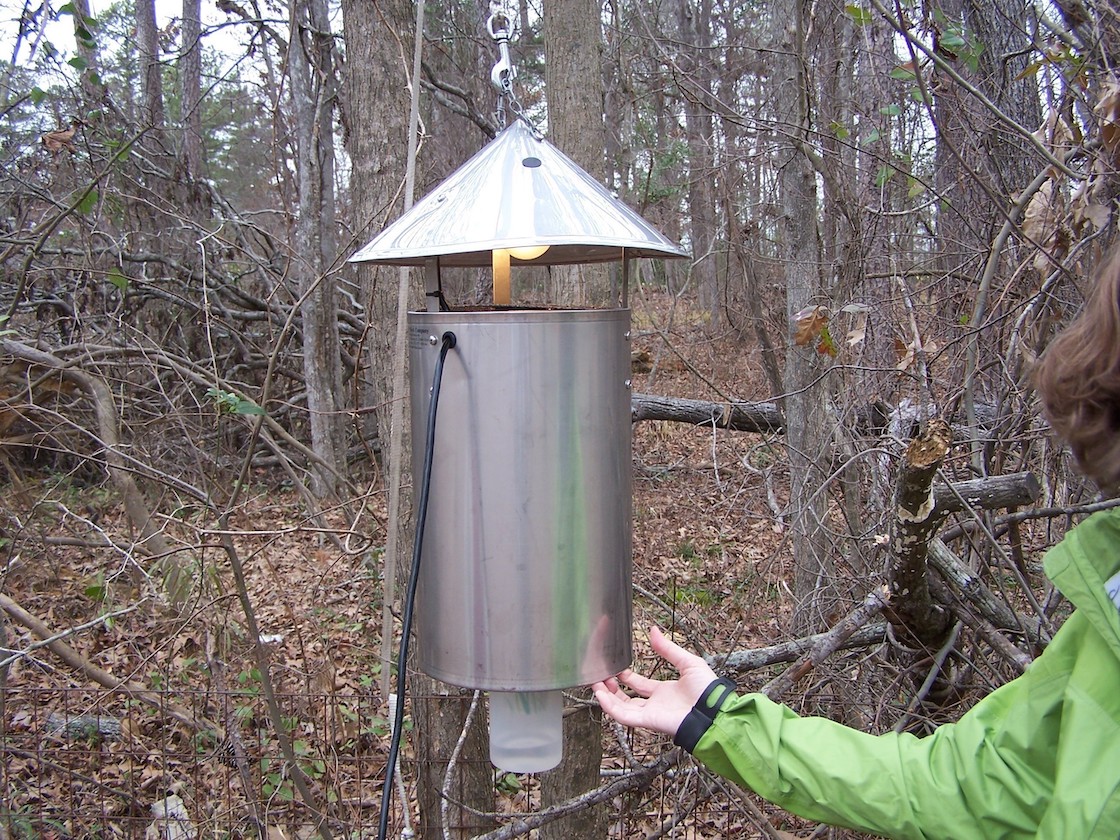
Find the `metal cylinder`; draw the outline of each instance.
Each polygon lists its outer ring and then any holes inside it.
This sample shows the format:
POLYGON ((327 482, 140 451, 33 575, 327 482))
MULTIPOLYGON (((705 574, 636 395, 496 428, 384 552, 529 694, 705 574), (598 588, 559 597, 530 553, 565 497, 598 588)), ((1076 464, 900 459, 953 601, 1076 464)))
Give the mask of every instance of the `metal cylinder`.
POLYGON ((452 330, 458 341, 446 359, 440 391, 429 500, 416 605, 418 665, 431 676, 453 685, 496 691, 534 691, 582 685, 616 674, 631 661, 631 490, 629 309, 605 310, 519 310, 417 313, 409 314, 414 476, 420 476, 432 378, 442 333, 452 330))

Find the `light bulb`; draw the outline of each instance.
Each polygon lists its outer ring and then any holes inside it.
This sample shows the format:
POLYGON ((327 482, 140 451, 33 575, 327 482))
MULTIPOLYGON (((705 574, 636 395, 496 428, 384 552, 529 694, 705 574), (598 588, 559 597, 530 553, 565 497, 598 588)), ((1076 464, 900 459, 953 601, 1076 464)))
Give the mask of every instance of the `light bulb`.
POLYGON ((550 246, 546 245, 537 245, 509 249, 510 256, 520 260, 527 261, 535 260, 548 251, 550 246))

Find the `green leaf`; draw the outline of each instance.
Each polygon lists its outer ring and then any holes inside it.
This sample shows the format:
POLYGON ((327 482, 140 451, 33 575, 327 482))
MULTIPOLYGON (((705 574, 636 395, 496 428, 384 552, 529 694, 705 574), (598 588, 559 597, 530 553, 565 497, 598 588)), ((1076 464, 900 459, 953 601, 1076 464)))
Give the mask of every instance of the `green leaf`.
POLYGON ((896 103, 892 103, 892 104, 879 108, 880 113, 886 116, 897 116, 901 114, 902 110, 901 106, 896 103))
POLYGON ((82 196, 75 208, 80 214, 88 214, 95 208, 100 197, 99 192, 94 189, 90 189, 82 196))
POLYGON ((874 182, 875 186, 880 188, 884 186, 889 182, 896 172, 896 170, 890 164, 884 164, 878 169, 874 182))
POLYGON ((129 278, 118 269, 114 268, 109 273, 107 277, 108 282, 118 289, 122 293, 127 290, 129 283, 129 278))
POLYGON ((842 124, 834 120, 829 125, 829 129, 839 140, 846 140, 850 135, 849 130, 842 124))
POLYGON ((58 10, 58 15, 76 15, 76 10, 73 4, 68 2, 60 7, 58 10))
POLYGON ((496 779, 496 786, 499 791, 508 795, 516 794, 522 790, 522 786, 520 781, 514 773, 504 773, 496 779))
POLYGON ((915 87, 909 91, 909 95, 912 100, 920 104, 925 104, 927 105, 932 104, 929 98, 921 88, 915 87))
POLYGON ((265 415, 266 411, 260 406, 249 400, 239 398, 233 410, 233 412, 242 415, 265 415))
POLYGON ((817 345, 817 352, 821 355, 826 355, 835 358, 838 353, 835 343, 826 325, 822 330, 817 345))
POLYGON ((878 141, 882 136, 881 132, 877 129, 873 129, 862 142, 863 145, 867 145, 878 141))
POLYGON ((47 93, 37 86, 34 86, 28 94, 33 105, 39 105, 47 97, 47 93))
POLYGON ((206 396, 213 400, 219 414, 266 415, 265 410, 251 400, 245 399, 231 392, 212 387, 206 391, 206 396))
POLYGON ((914 198, 922 194, 926 191, 926 186, 920 181, 911 177, 908 181, 909 187, 908 185, 907 198, 914 198))
POLYGON ((863 26, 869 25, 874 22, 874 16, 871 11, 855 4, 847 4, 845 7, 845 12, 853 21, 856 25, 863 26))
POLYGON ((956 52, 967 45, 967 41, 959 31, 954 29, 946 29, 941 33, 939 41, 941 46, 956 52))
POLYGON ((917 78, 915 72, 910 68, 903 65, 899 65, 892 69, 889 73, 890 78, 903 81, 912 81, 917 78))
POLYGON ((85 70, 88 66, 88 60, 81 56, 72 56, 67 63, 80 72, 85 70))

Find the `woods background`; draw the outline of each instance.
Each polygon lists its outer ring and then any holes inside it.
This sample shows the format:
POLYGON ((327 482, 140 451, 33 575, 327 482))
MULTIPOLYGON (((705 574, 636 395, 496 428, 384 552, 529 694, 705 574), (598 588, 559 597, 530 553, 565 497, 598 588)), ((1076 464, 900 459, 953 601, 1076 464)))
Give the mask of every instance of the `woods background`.
MULTIPOLYGON (((389 512, 399 292, 419 306, 422 278, 345 259, 513 119, 488 81, 498 52, 485 27, 490 5, 431 1, 424 8, 420 76, 412 77, 417 8, 395 0, 182 3, 120 2, 100 9, 78 1, 7 6, 0 86, 0 489, 2 834, 10 837, 371 836, 386 750, 385 697, 402 554, 411 540, 406 474, 399 515, 389 512), (410 89, 419 86, 419 139, 414 176, 408 177, 410 89)), ((502 10, 520 23, 512 46, 519 106, 564 151, 693 255, 691 261, 639 263, 634 282, 635 570, 638 626, 665 625, 748 688, 871 731, 929 729, 1021 671, 1060 625, 1067 607, 1041 576, 1040 554, 1083 514, 1111 503, 1080 478, 1040 417, 1029 373, 1053 334, 1078 311, 1115 232, 1120 154, 1120 12, 1108 1, 773 2, 525 0, 502 10), (938 503, 921 523, 894 514, 932 491, 938 503)), ((849 836, 784 815, 708 775, 662 741, 606 726, 582 697, 570 698, 565 766, 539 778, 495 775, 485 759, 485 709, 416 674, 404 782, 392 824, 427 836, 849 836)), ((519 299, 590 307, 605 299, 603 268, 534 274, 519 299)), ((484 304, 490 291, 486 273, 464 271, 445 280, 453 304, 484 304)))

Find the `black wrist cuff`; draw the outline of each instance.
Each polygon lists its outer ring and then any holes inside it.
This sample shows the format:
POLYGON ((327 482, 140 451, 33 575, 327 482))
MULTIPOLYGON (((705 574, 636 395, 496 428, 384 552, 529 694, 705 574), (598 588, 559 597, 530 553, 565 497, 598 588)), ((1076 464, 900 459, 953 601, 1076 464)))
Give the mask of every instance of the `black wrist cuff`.
POLYGON ((711 725, 716 715, 729 697, 735 693, 736 685, 727 678, 718 678, 708 685, 680 725, 674 737, 674 743, 691 753, 703 735, 711 725))

